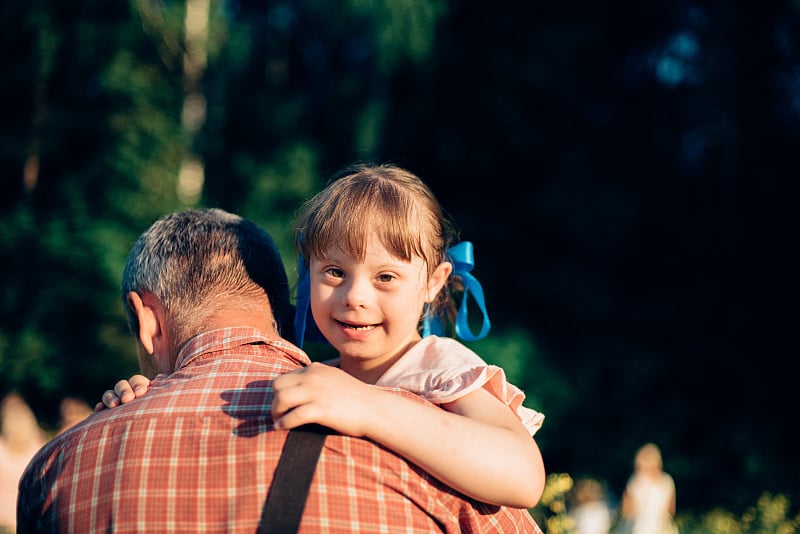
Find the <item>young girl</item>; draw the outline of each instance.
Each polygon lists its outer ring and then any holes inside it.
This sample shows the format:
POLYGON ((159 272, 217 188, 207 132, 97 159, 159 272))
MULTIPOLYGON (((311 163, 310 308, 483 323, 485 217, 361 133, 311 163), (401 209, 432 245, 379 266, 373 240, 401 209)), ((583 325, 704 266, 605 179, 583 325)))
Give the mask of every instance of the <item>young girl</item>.
MULTIPOLYGON (((344 434, 369 438, 404 456, 445 483, 471 497, 493 504, 530 508, 537 504, 543 490, 545 475, 542 457, 532 436, 541 425, 544 416, 521 405, 525 394, 507 381, 501 368, 486 364, 480 357, 456 340, 432 335, 423 338, 419 328, 424 311, 426 321, 446 314, 453 265, 447 254, 454 233, 432 192, 417 176, 394 165, 362 165, 346 169, 300 209, 294 238, 308 284, 310 307, 316 328, 339 353, 339 359, 282 375, 274 381, 273 415, 276 428, 289 429, 308 423, 322 424, 344 434), (407 389, 440 406, 442 411, 385 390, 389 387, 407 389)), ((299 302, 297 311, 302 323, 307 312, 299 302)), ((302 327, 296 341, 302 345, 302 327)))

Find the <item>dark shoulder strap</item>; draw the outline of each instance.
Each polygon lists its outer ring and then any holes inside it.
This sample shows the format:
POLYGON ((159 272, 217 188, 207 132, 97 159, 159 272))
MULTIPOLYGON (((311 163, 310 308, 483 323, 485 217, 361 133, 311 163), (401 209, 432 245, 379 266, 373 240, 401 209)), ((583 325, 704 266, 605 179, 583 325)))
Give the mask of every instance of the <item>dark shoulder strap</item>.
POLYGON ((289 432, 274 474, 274 478, 262 511, 259 534, 295 534, 298 529, 305 505, 309 489, 321 451, 329 429, 318 425, 304 425, 289 432))

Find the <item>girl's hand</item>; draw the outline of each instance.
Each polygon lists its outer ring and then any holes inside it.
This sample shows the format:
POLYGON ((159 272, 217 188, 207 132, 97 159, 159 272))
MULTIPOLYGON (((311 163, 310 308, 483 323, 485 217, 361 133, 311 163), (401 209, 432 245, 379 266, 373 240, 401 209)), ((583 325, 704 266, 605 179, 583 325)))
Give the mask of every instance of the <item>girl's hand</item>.
POLYGON ((377 390, 355 378, 340 369, 316 362, 306 367, 277 376, 273 384, 274 396, 271 409, 276 429, 290 429, 309 423, 316 423, 333 429, 340 433, 360 437, 365 435, 371 408, 370 400, 377 390))
POLYGON ((150 381, 148 378, 142 375, 134 375, 128 380, 121 380, 116 383, 113 390, 108 390, 101 396, 101 401, 96 404, 94 410, 99 411, 105 408, 113 408, 130 402, 137 398, 146 394, 149 389, 150 381))

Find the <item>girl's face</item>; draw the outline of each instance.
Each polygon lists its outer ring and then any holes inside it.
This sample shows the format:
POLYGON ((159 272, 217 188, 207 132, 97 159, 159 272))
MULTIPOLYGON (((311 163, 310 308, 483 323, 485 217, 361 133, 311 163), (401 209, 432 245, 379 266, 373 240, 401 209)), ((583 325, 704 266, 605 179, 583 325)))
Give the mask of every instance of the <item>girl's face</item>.
POLYGON ((432 277, 428 279, 426 266, 421 257, 415 257, 409 262, 393 256, 374 233, 367 243, 365 258, 363 263, 337 247, 327 249, 327 260, 312 258, 310 262, 310 301, 313 317, 322 334, 339 351, 341 368, 365 382, 373 383, 406 351, 421 339, 417 327, 425 304, 430 302, 442 288, 453 267, 446 261, 437 267, 432 277))

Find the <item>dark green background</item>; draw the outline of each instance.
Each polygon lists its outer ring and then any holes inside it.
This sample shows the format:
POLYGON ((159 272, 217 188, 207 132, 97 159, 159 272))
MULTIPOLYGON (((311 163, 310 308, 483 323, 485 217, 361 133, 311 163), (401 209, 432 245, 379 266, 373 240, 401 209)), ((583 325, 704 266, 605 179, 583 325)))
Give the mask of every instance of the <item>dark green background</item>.
POLYGON ((765 491, 785 493, 800 503, 800 464, 793 434, 798 421, 794 337, 794 222, 800 113, 800 20, 798 2, 734 3, 653 0, 649 2, 503 2, 399 0, 211 2, 207 66, 198 86, 208 102, 204 127, 190 136, 179 122, 186 87, 182 63, 184 2, 33 1, 3 3, 0 9, 0 107, 0 394, 16 388, 28 399, 45 426, 55 426, 59 399, 70 394, 94 403, 105 389, 136 370, 133 342, 126 329, 117 287, 125 257, 135 237, 161 214, 191 205, 219 206, 251 218, 279 237, 289 270, 295 267, 288 234, 294 210, 336 170, 350 162, 373 159, 398 163, 424 178, 459 224, 462 238, 472 241, 494 328, 488 339, 473 345, 487 360, 500 363, 528 395, 527 404, 548 416, 538 437, 549 471, 600 477, 618 494, 630 472, 633 453, 645 440, 658 442, 677 485, 679 512, 723 506, 739 512, 765 491), (205 163, 205 185, 197 202, 180 199, 176 186, 180 161, 191 151, 205 163), (38 162, 38 170, 25 176, 26 162, 38 162))

